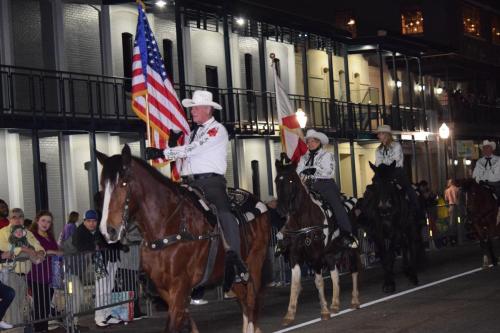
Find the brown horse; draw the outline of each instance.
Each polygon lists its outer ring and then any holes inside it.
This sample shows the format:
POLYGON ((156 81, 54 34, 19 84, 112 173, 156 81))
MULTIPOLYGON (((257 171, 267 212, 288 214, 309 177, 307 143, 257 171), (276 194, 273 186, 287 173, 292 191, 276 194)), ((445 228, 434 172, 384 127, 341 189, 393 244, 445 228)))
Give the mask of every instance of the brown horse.
MULTIPOLYGON (((101 185, 104 190, 103 212, 100 229, 109 243, 118 242, 125 232, 129 218, 134 218, 145 239, 141 248, 141 258, 142 266, 155 284, 161 297, 168 305, 168 311, 166 332, 199 332, 188 311, 189 298, 191 291, 203 279, 212 241, 221 235, 207 221, 208 216, 191 192, 171 181, 141 159, 131 156, 130 148, 126 144, 121 154, 110 157, 98 152, 97 157, 103 167, 101 177, 101 185)), ((254 221, 246 225, 246 232, 241 232, 242 242, 242 255, 249 269, 250 278, 247 284, 237 283, 233 284, 232 289, 237 296, 243 312, 243 332, 249 333, 260 332, 257 323, 259 293, 261 289, 261 274, 268 247, 270 228, 267 211, 255 217, 254 221)), ((219 283, 224 277, 224 250, 221 239, 218 244, 213 270, 205 284, 210 285, 219 283)))
POLYGON ((483 268, 489 267, 490 263, 497 266, 498 260, 495 254, 492 243, 492 237, 499 234, 500 230, 499 225, 497 225, 497 218, 498 204, 492 193, 492 191, 485 186, 479 184, 473 179, 466 179, 458 182, 458 184, 465 195, 465 204, 467 216, 478 236, 483 253, 483 268))
POLYGON ((355 309, 359 308, 358 274, 360 267, 359 252, 355 249, 346 249, 340 242, 336 234, 334 225, 324 211, 320 208, 321 204, 312 198, 297 173, 295 164, 289 164, 283 157, 275 163, 277 172, 276 182, 278 205, 278 211, 287 217, 287 222, 280 232, 283 240, 282 250, 288 255, 292 272, 290 299, 287 312, 282 322, 282 326, 287 326, 295 320, 298 299, 301 288, 301 265, 307 263, 315 272, 315 284, 319 294, 322 321, 330 319, 331 313, 337 313, 340 308, 340 295, 338 262, 344 253, 349 256, 350 269, 353 283, 351 305, 355 309), (322 273, 325 268, 329 271, 332 280, 333 290, 332 302, 330 308, 328 308, 324 290, 324 282, 322 273))

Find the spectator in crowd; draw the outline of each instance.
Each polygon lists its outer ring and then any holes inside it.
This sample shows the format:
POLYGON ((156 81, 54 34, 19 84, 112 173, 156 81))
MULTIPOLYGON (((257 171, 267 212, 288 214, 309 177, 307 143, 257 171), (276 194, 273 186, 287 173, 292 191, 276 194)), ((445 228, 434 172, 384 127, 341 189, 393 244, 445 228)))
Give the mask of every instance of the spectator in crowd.
POLYGON ((26 229, 30 229, 31 226, 33 221, 30 219, 24 219, 24 220, 23 224, 26 229))
MULTIPOLYGON (((15 292, 12 288, 5 284, 0 281, 0 330, 10 329, 14 326, 4 321, 2 321, 10 305, 15 297, 15 292)), ((7 251, 8 252, 1 252, 1 262, 4 262, 6 260, 12 259, 12 253, 7 251)))
POLYGON ((8 269, 7 277, 8 285, 14 289, 17 296, 12 302, 6 316, 13 323, 22 323, 24 316, 23 310, 27 308, 27 288, 25 276, 31 269, 31 263, 25 259, 29 258, 32 262, 37 263, 41 262, 45 256, 45 251, 33 234, 29 231, 24 229, 24 213, 22 209, 18 208, 10 209, 9 218, 9 226, 0 229, 0 251, 5 252, 10 252, 13 257, 17 259, 13 267, 6 264, 2 264, 2 269, 8 269))
MULTIPOLYGON (((122 246, 119 242, 114 244, 107 244, 97 227, 98 223, 98 216, 96 211, 92 210, 88 210, 85 214, 83 223, 76 230, 72 237, 72 243, 79 252, 86 252, 90 251, 94 252, 93 257, 93 261, 95 273, 95 288, 96 292, 95 299, 96 307, 101 307, 111 302, 111 294, 115 284, 115 277, 120 257, 119 252, 122 246)), ((95 324, 100 327, 105 327, 111 324, 119 324, 121 320, 111 315, 112 308, 105 308, 95 311, 95 324)))
POLYGON ((4 200, 0 199, 0 229, 5 227, 9 225, 8 214, 9 216, 9 208, 7 204, 4 200))
POLYGON ((74 232, 75 232, 77 227, 76 224, 78 222, 79 218, 79 213, 75 211, 73 211, 68 215, 68 220, 60 234, 57 242, 59 246, 63 246, 62 245, 67 239, 71 237, 74 232))
MULTIPOLYGON (((54 237, 53 226, 53 215, 50 211, 42 210, 36 215, 35 220, 30 229, 30 230, 44 249, 47 256, 45 260, 38 264, 33 264, 31 272, 28 275, 28 281, 30 281, 34 306, 34 319, 38 320, 49 317, 51 313, 51 302, 54 291, 50 285, 52 281, 52 261, 51 256, 56 255, 62 255, 56 242, 54 237)), ((34 332, 43 332, 48 331, 48 322, 46 321, 34 324, 34 332)))
POLYGON ((444 194, 445 200, 449 207, 449 222, 450 234, 452 238, 452 243, 457 235, 457 225, 459 212, 458 205, 459 192, 459 188, 456 183, 452 178, 447 181, 447 186, 444 194))

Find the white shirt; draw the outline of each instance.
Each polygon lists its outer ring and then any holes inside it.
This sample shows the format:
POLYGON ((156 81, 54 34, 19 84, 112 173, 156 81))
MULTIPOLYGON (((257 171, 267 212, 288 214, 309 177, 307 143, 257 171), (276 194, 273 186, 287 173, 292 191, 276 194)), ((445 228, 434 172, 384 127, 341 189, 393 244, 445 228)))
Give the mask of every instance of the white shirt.
POLYGON ((404 156, 401 144, 398 142, 393 141, 388 147, 382 145, 378 147, 376 151, 376 155, 375 166, 379 166, 380 164, 391 165, 396 160, 396 167, 403 167, 404 156))
POLYGON ((473 173, 473 177, 477 182, 481 181, 496 182, 500 182, 500 158, 495 155, 491 155, 491 166, 487 159, 488 158, 484 157, 480 158, 476 163, 473 173))
POLYGON ((227 164, 227 149, 229 140, 227 131, 223 125, 218 122, 212 117, 199 127, 193 139, 187 144, 180 146, 165 149, 164 152, 166 159, 173 160, 182 159, 181 164, 181 176, 191 175, 205 173, 215 173, 221 175, 226 174, 227 164))
POLYGON ((310 157, 310 151, 309 151, 301 157, 296 170, 299 175, 304 170, 312 168, 316 169, 315 174, 311 176, 316 179, 331 179, 335 177, 336 167, 334 156, 332 153, 320 148, 314 157, 313 166, 305 166, 310 157))

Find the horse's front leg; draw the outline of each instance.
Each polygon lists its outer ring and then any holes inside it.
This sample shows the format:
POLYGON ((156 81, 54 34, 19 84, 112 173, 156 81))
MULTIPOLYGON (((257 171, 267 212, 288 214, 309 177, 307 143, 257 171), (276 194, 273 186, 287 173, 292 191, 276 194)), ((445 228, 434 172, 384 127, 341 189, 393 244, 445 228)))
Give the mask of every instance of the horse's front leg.
POLYGON ((338 313, 340 309, 340 292, 339 277, 339 273, 336 265, 333 270, 330 271, 331 278, 333 291, 331 309, 332 313, 338 313))
POLYGON ((169 286, 173 288, 169 290, 163 289, 159 289, 158 291, 163 300, 168 304, 168 319, 167 326, 165 330, 166 333, 194 333, 198 332, 195 324, 193 331, 192 320, 187 309, 189 291, 189 287, 180 285, 178 286, 169 286))
POLYGON ((327 303, 324 290, 324 281, 320 270, 320 273, 315 273, 315 284, 318 291, 321 309, 321 319, 324 320, 329 320, 330 318, 330 312, 328 309, 327 303))
POLYGON ((392 239, 390 244, 385 244, 385 240, 383 239, 378 242, 377 246, 380 250, 380 256, 382 265, 384 272, 384 281, 382 289, 386 293, 391 293, 395 291, 395 286, 394 275, 393 270, 395 257, 392 239))
POLYGON ((359 292, 358 285, 358 281, 360 266, 360 262, 359 260, 357 251, 353 250, 351 250, 350 257, 350 269, 352 281, 352 289, 351 308, 354 309, 359 309, 360 307, 359 292))
POLYGON ((301 289, 301 269, 299 265, 300 264, 296 264, 292 269, 290 298, 289 303, 288 310, 282 322, 282 326, 287 326, 292 323, 295 319, 296 312, 298 299, 301 289))

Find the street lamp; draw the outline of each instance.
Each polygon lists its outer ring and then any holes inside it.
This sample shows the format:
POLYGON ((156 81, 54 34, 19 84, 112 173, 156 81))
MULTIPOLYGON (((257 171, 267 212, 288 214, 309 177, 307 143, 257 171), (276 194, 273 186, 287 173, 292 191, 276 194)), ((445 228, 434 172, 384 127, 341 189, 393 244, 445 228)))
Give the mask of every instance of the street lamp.
POLYGON ((300 127, 302 128, 302 129, 306 127, 307 119, 308 119, 304 111, 300 108, 298 108, 295 114, 300 127))
POLYGON ((156 6, 160 8, 162 8, 166 6, 167 4, 167 2, 163 0, 157 0, 155 3, 156 6))
POLYGON ((446 181, 448 178, 448 165, 447 146, 447 141, 445 141, 449 138, 450 134, 450 130, 446 123, 444 123, 440 126, 439 131, 439 137, 444 140, 444 147, 445 167, 445 171, 446 181))

